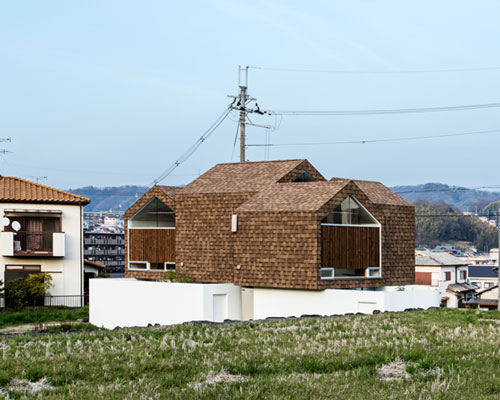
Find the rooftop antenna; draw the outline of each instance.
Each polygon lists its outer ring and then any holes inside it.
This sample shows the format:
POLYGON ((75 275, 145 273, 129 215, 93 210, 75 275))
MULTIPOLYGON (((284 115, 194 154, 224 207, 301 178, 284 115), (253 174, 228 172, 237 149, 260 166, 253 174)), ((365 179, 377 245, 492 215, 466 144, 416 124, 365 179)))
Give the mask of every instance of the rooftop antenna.
MULTIPOLYGON (((255 101, 255 106, 249 107, 250 103, 257 100, 254 98, 249 96, 248 91, 248 74, 249 66, 244 67, 238 66, 238 80, 239 92, 238 96, 227 96, 234 99, 234 100, 230 107, 234 110, 239 111, 240 115, 239 117, 240 131, 240 162, 245 162, 246 160, 245 154, 246 146, 246 138, 245 134, 247 114, 252 113, 263 115, 264 111, 261 111, 257 103, 255 101), (242 78, 242 73, 244 70, 244 84, 242 78)), ((247 124, 264 128, 269 128, 267 126, 250 123, 247 124)))
POLYGON ((40 181, 41 180, 46 180, 49 178, 46 176, 31 176, 29 177, 36 181, 37 185, 40 181))

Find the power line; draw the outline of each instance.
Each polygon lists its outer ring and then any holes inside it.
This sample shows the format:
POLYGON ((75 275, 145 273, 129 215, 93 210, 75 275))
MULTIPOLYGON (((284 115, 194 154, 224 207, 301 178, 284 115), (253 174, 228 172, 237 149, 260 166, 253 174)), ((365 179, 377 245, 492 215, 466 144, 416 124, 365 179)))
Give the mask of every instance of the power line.
POLYGON ((420 108, 392 109, 344 110, 342 111, 336 110, 270 110, 265 113, 272 115, 310 116, 341 116, 364 115, 376 115, 399 114, 406 114, 427 113, 472 110, 495 108, 500 108, 500 103, 486 103, 482 104, 452 106, 428 107, 420 108))
POLYGON ((484 67, 462 68, 436 69, 418 69, 396 70, 359 70, 337 69, 312 69, 288 68, 253 66, 248 66, 250 69, 281 72, 316 73, 341 74, 407 74, 430 73, 466 72, 489 71, 493 71, 500 70, 500 67, 484 67))
POLYGON ((270 147, 283 146, 304 146, 327 145, 357 144, 362 144, 382 142, 394 142, 429 139, 448 137, 452 137, 474 135, 486 134, 495 133, 500 133, 500 129, 496 129, 492 130, 489 130, 466 132, 451 134, 443 134, 435 135, 419 136, 405 137, 395 138, 373 139, 350 141, 321 142, 307 142, 293 143, 265 144, 249 144, 246 146, 253 147, 257 147, 266 146, 270 147))
MULTIPOLYGON (((399 194, 416 193, 421 193, 442 192, 451 192, 460 191, 471 190, 492 189, 499 189, 500 185, 490 185, 488 186, 483 186, 471 188, 460 187, 444 189, 436 189, 420 190, 398 191, 400 192, 395 191, 395 193, 399 194)), ((500 192, 499 195, 500 197, 500 192)))
POLYGON ((150 186, 156 185, 172 173, 177 167, 188 159, 201 145, 204 141, 210 137, 212 133, 216 130, 229 114, 231 110, 231 106, 228 106, 225 110, 207 130, 203 134, 193 145, 189 148, 168 168, 154 180, 150 186))

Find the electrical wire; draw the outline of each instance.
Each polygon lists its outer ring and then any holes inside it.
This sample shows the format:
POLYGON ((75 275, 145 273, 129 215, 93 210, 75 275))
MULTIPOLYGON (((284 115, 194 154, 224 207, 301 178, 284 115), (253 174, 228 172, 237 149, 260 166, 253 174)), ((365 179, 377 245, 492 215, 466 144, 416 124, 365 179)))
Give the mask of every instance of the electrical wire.
POLYGON ((430 107, 418 108, 394 109, 383 109, 361 110, 345 110, 341 111, 337 110, 268 110, 266 113, 270 115, 280 115, 303 116, 341 116, 364 115, 376 115, 399 114, 407 114, 426 113, 443 112, 458 111, 484 109, 495 108, 500 108, 500 103, 487 103, 483 104, 477 104, 453 106, 430 107))
POLYGON ((500 67, 487 67, 465 68, 435 69, 419 69, 397 70, 358 70, 336 69, 312 69, 290 68, 269 67, 253 66, 248 66, 249 69, 282 72, 314 73, 348 74, 407 74, 430 73, 468 72, 487 71, 493 71, 500 70, 500 67))
POLYGON ((194 144, 190 147, 168 168, 154 180, 150 186, 154 186, 160 182, 172 173, 175 169, 189 158, 201 145, 204 141, 210 137, 212 133, 216 130, 229 114, 231 110, 229 105, 225 110, 207 130, 203 134, 194 144))
POLYGON ((269 146, 273 147, 280 146, 305 146, 328 145, 358 144, 362 144, 384 142, 396 142, 416 140, 432 139, 436 138, 451 137, 474 135, 497 133, 500 133, 500 129, 494 129, 492 130, 487 130, 467 132, 458 133, 450 134, 428 135, 424 136, 417 136, 394 138, 373 139, 350 141, 321 142, 311 142, 289 143, 267 144, 248 144, 247 147, 254 147, 269 146))
POLYGON ((233 147, 231 155, 231 162, 233 161, 234 153, 236 146, 238 136, 240 125, 241 124, 237 123, 236 131, 234 140, 233 147))

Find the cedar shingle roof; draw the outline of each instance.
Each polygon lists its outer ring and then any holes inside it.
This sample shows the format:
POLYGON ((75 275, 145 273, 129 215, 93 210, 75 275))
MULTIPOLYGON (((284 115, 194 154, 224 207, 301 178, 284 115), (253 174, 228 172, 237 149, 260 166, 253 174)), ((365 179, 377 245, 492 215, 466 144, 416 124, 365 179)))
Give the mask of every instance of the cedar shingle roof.
POLYGON ((21 202, 44 203, 67 204, 73 204, 84 205, 89 204, 91 199, 71 193, 53 188, 16 177, 0 176, 0 202, 21 202))
POLYGON ((299 159, 297 160, 290 160, 272 161, 218 164, 188 185, 182 191, 182 193, 219 193, 242 192, 257 192, 269 185, 275 183, 300 164, 306 160, 299 159))
MULTIPOLYGON (((372 203, 377 204, 391 205, 406 206, 412 206, 411 204, 384 185, 382 183, 374 181, 358 180, 353 179, 352 181, 364 192, 372 203)), ((341 178, 332 178, 329 182, 344 181, 348 183, 349 179, 341 178)))
POLYGON ((347 185, 348 181, 341 181, 333 182, 282 183, 275 184, 268 187, 261 192, 256 194, 238 208, 235 212, 250 211, 259 211, 263 212, 270 211, 315 211, 319 209, 347 185))
POLYGON ((184 188, 182 187, 174 186, 170 186, 158 185, 156 186, 169 197, 173 200, 175 200, 175 197, 178 192, 184 188))

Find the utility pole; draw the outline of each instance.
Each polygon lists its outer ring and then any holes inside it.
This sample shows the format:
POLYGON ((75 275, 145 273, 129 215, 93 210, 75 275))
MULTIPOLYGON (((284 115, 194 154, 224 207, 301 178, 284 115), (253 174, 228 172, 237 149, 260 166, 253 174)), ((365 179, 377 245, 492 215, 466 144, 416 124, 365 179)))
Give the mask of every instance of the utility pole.
MULTIPOLYGON (((227 96, 234 99, 233 103, 230 107, 234 110, 239 111, 240 139, 240 162, 245 162, 246 158, 245 154, 246 148, 246 124, 247 114, 252 113, 263 115, 264 113, 259 108, 258 104, 256 102, 254 107, 247 107, 250 103, 257 100, 248 95, 248 71, 249 67, 247 66, 243 68, 239 65, 238 70, 238 80, 239 92, 238 96, 227 96), (245 75, 243 83, 242 74, 243 70, 245 75)), ((247 124, 254 126, 268 128, 267 126, 258 125, 251 122, 247 124)))

